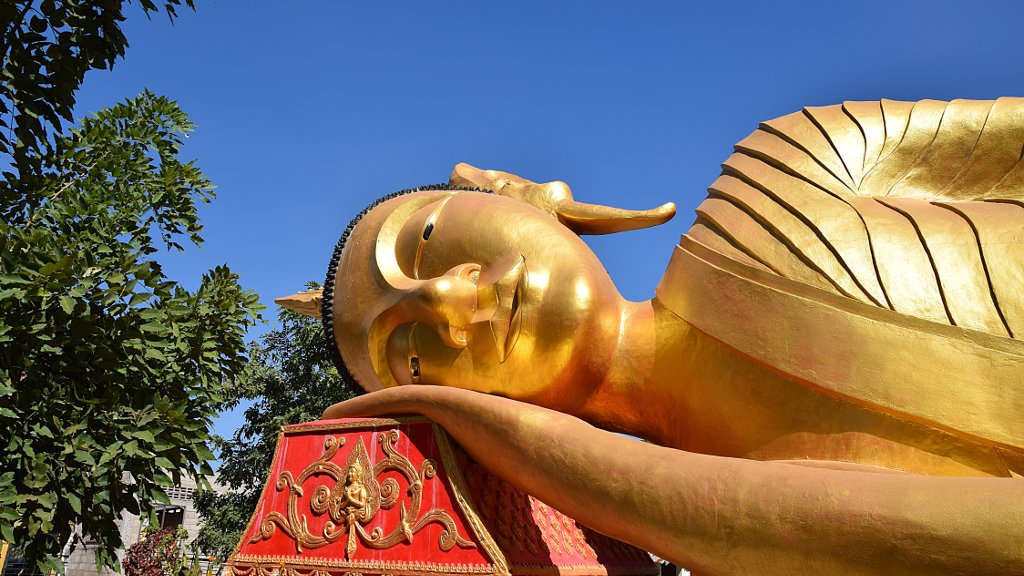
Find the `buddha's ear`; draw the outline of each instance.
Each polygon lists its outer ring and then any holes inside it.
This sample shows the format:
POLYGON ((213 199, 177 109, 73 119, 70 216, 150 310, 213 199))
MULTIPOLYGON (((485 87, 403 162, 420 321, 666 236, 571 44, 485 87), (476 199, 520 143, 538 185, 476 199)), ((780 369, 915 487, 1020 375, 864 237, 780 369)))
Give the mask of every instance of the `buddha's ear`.
POLYGON ((585 235, 600 235, 655 226, 670 220, 675 214, 675 204, 670 202, 649 210, 630 210, 575 201, 568 185, 560 181, 536 183, 513 174, 495 170, 482 170, 465 163, 459 163, 454 167, 450 179, 452 185, 484 188, 501 195, 518 199, 554 216, 576 234, 585 235))
POLYGON ((275 303, 293 312, 319 319, 321 318, 322 290, 318 289, 298 293, 288 296, 276 298, 275 303))
POLYGON ((676 204, 669 202, 650 210, 629 210, 571 200, 560 205, 557 210, 557 218, 578 235, 598 235, 647 228, 662 224, 673 218, 676 212, 676 204))

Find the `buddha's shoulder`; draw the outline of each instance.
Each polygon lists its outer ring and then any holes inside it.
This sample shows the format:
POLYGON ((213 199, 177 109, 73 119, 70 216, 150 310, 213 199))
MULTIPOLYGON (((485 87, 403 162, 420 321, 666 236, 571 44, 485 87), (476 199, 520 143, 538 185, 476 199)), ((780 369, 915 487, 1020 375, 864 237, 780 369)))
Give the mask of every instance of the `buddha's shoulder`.
POLYGON ((687 233, 688 238, 744 266, 845 298, 915 318, 1010 338, 1024 334, 1024 185, 1024 99, 1004 98, 992 101, 847 102, 841 105, 812 107, 766 122, 738 144, 697 212, 697 220, 687 233))

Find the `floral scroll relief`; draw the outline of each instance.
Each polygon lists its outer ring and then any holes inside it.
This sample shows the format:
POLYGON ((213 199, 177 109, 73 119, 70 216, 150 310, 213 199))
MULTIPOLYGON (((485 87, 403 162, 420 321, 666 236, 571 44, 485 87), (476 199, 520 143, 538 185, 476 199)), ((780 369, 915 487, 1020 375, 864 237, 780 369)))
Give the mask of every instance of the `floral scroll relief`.
POLYGON ((446 511, 436 508, 422 512, 423 484, 436 476, 436 465, 431 459, 425 459, 417 470, 406 456, 399 453, 396 447, 399 436, 398 429, 379 433, 378 439, 385 457, 372 465, 361 437, 350 452, 344 467, 330 461, 347 440, 342 437, 325 438, 323 455, 304 469, 296 478, 287 470, 278 475, 275 485, 277 491, 288 490, 287 516, 275 511, 266 515, 257 533, 250 539, 251 543, 270 538, 278 528, 295 541, 297 552, 322 547, 346 537, 345 558, 351 560, 360 543, 371 549, 386 549, 403 542, 412 542, 415 534, 430 523, 440 524, 444 529, 438 538, 441 551, 449 551, 456 545, 462 548, 475 548, 476 544, 461 536, 453 519, 446 511), (332 481, 315 487, 309 503, 310 511, 314 516, 329 515, 321 534, 314 534, 308 529, 306 513, 299 513, 298 499, 304 495, 303 486, 307 479, 317 475, 328 476, 332 481), (379 525, 368 532, 363 527, 377 516, 379 510, 392 508, 399 503, 399 522, 387 535, 379 525), (398 481, 393 475, 377 481, 387 471, 397 471, 407 481, 408 506, 398 481))

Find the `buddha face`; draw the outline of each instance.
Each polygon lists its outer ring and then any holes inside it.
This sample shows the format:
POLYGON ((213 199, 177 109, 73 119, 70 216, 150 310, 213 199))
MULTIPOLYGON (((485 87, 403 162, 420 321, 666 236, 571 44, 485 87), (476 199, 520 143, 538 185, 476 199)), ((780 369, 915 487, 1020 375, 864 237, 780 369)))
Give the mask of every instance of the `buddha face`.
POLYGON ((354 484, 360 482, 361 478, 361 473, 359 467, 355 466, 350 466, 347 472, 347 482, 350 484, 354 484))
POLYGON ((474 191, 439 190, 409 193, 381 203, 362 217, 347 240, 334 278, 333 329, 342 360, 357 381, 368 391, 395 385, 425 384, 456 386, 564 408, 587 397, 587 387, 599 382, 613 355, 619 330, 621 298, 603 267, 583 241, 553 216, 517 199, 474 191))

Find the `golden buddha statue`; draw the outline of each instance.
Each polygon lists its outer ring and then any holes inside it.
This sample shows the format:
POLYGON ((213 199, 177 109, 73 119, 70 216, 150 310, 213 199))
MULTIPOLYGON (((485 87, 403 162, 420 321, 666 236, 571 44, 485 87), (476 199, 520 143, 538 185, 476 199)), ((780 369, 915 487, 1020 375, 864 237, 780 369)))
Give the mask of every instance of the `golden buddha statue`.
POLYGON ((503 172, 456 165, 448 185, 415 189, 381 199, 351 222, 334 253, 323 292, 283 298, 282 305, 321 316, 340 371, 371 393, 328 408, 325 418, 419 412, 441 424, 472 456, 493 473, 596 529, 704 574, 1024 573, 1024 274, 1024 98, 989 101, 855 102, 812 108, 764 123, 737 146, 679 244, 651 301, 627 302, 578 234, 604 234, 659 224, 674 216, 671 203, 645 212, 578 203, 563 182, 537 183, 503 172))

